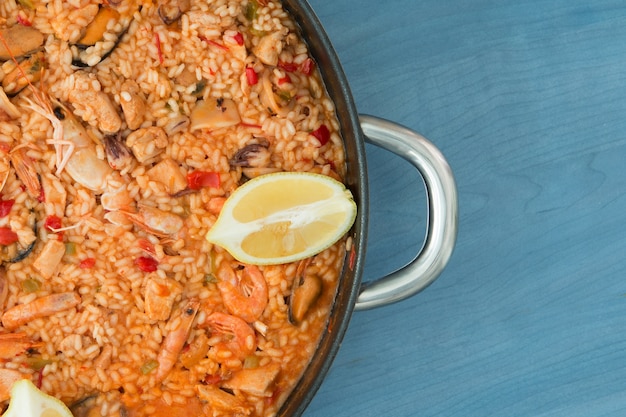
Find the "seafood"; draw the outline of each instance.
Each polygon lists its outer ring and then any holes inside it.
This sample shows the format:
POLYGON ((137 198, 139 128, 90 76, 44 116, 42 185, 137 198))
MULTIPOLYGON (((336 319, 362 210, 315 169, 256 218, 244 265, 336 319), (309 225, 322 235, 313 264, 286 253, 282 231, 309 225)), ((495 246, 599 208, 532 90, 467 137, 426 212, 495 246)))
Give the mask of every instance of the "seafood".
POLYGON ((89 189, 100 192, 104 191, 108 177, 113 171, 106 161, 98 157, 95 144, 83 126, 64 105, 58 102, 54 103, 54 108, 50 106, 50 101, 44 93, 39 92, 36 96, 37 104, 28 98, 28 107, 32 110, 50 121, 54 129, 53 139, 47 141, 55 146, 57 157, 56 164, 57 168, 56 175, 58 176, 65 169, 74 181, 89 189))
POLYGON ((301 376, 326 327, 333 296, 339 278, 345 247, 338 243, 304 271, 292 264, 257 267, 238 263, 225 250, 204 239, 229 196, 248 178, 275 171, 345 172, 345 157, 331 100, 325 94, 319 73, 307 73, 303 68, 311 59, 306 43, 296 36, 297 26, 278 0, 152 0, 0 0, 0 109, 0 314, 0 409, 6 408, 10 381, 29 378, 47 393, 65 401, 77 417, 115 415, 131 417, 160 416, 276 415, 301 376), (323 294, 314 302, 299 294, 309 281, 290 291, 295 275, 317 275, 324 264, 323 294), (323 123, 334 137, 320 150, 314 130, 323 123), (299 321, 297 326, 289 322, 290 308, 299 321), (310 305, 308 312, 300 314, 298 305, 310 305))
POLYGON ((34 161, 27 153, 26 149, 24 147, 15 149, 9 154, 11 162, 15 170, 17 175, 20 179, 31 197, 37 199, 41 197, 42 190, 40 181, 34 161))
POLYGON ((216 98, 208 98, 210 99, 199 101, 191 114, 191 123, 190 127, 191 131, 205 129, 215 129, 224 128, 239 124, 241 120, 236 104, 232 99, 216 98))
POLYGON ((126 144, 132 151, 138 162, 142 164, 147 164, 157 156, 162 153, 168 143, 167 135, 161 127, 151 126, 153 127, 141 128, 131 133, 126 139, 126 144))
POLYGON ((308 258, 299 262, 296 272, 292 287, 289 304, 289 319, 293 324, 298 325, 302 322, 308 312, 312 307, 322 293, 322 281, 318 274, 307 270, 313 258, 308 258))
POLYGON ((146 175, 153 181, 163 184, 167 192, 172 195, 184 190, 187 188, 188 184, 187 177, 182 173, 178 164, 170 158, 161 160, 146 172, 146 175))
POLYGON ((267 167, 271 159, 271 153, 269 150, 269 144, 266 139, 257 143, 252 143, 248 144, 244 147, 236 152, 230 160, 231 167, 267 167))
POLYGON ((164 24, 169 25, 177 21, 181 17, 183 13, 187 12, 191 7, 190 0, 161 0, 159 3, 158 14, 164 24))
POLYGON ((227 353, 229 359, 232 354, 238 359, 242 360, 255 351, 256 347, 256 342, 255 333, 251 326, 239 317, 218 312, 215 312, 208 316, 203 325, 208 327, 212 332, 212 336, 220 336, 220 341, 212 346, 217 350, 218 357, 221 354, 227 353))
POLYGON ((106 6, 98 8, 96 7, 97 12, 89 24, 85 29, 84 33, 80 40, 78 40, 77 45, 86 48, 95 45, 97 42, 102 40, 105 32, 106 32, 109 21, 113 20, 114 21, 120 19, 120 14, 116 9, 106 6))
POLYGON ((0 122, 15 119, 19 117, 20 113, 16 106, 13 104, 7 96, 3 88, 0 87, 0 122))
POLYGON ((197 385, 196 388, 199 396, 202 400, 207 401, 210 406, 213 410, 229 413, 237 413, 233 415, 242 415, 244 416, 251 415, 253 409, 234 395, 222 390, 214 385, 197 385))
POLYGON ((123 171, 127 171, 133 168, 135 160, 130 150, 126 145, 121 136, 121 131, 113 135, 106 135, 103 139, 103 144, 105 148, 108 163, 114 170, 123 171))
POLYGON ((165 278, 161 278, 156 274, 148 279, 145 289, 145 312, 151 320, 168 320, 175 300, 182 292, 181 285, 174 280, 165 278))
POLYGON ((2 316, 2 324, 5 329, 12 330, 32 320, 61 312, 73 308, 79 304, 81 300, 80 296, 74 292, 64 292, 41 297, 36 299, 30 303, 17 305, 6 310, 2 316))
POLYGON ((42 46, 44 42, 44 35, 38 30, 30 26, 16 24, 12 26, 0 29, 0 39, 2 40, 0 43, 0 60, 6 61, 15 57, 20 57, 36 50, 42 46))
POLYGON ((268 303, 268 292, 267 285, 262 273, 257 266, 251 265, 245 266, 238 274, 231 266, 224 262, 220 266, 217 272, 218 286, 224 303, 229 312, 234 315, 239 317, 249 323, 252 323, 260 317, 268 303))
POLYGON ((2 81, 2 87, 5 93, 10 96, 13 96, 17 94, 30 84, 39 81, 41 78, 42 71, 45 66, 44 56, 43 52, 38 52, 25 58, 15 65, 11 71, 7 72, 2 81))
POLYGON ((99 131, 111 135, 116 133, 122 128, 122 120, 116 108, 107 94, 101 90, 101 86, 96 77, 84 71, 78 71, 74 74, 75 80, 74 88, 69 93, 69 101, 75 109, 81 109, 84 114, 93 114, 93 121, 90 119, 85 121, 95 124, 99 131))
POLYGON ((258 43, 252 50, 253 54, 264 64, 270 66, 277 66, 278 62, 279 56, 283 49, 283 40, 285 36, 285 32, 281 32, 279 31, 263 36, 258 43))
POLYGON ((179 306, 176 311, 177 314, 170 319, 171 322, 177 323, 177 328, 170 329, 163 342, 157 359, 158 367, 156 375, 156 379, 160 381, 166 377, 174 366, 185 343, 189 335, 191 327, 199 308, 199 304, 198 300, 192 299, 186 301, 179 306))
POLYGON ((141 125, 144 119, 144 115, 146 110, 146 105, 144 97, 141 94, 140 88, 136 82, 132 80, 125 80, 121 87, 120 96, 120 103, 128 129, 134 130, 138 129, 141 125))
POLYGON ((140 205, 135 213, 121 211, 125 216, 135 224, 143 229, 156 236, 161 237, 167 237, 175 235, 183 228, 184 223, 181 217, 175 214, 158 209, 150 206, 140 205))
POLYGON ((19 371, 12 369, 0 369, 0 401, 7 401, 10 397, 11 386, 16 382, 27 377, 27 375, 19 371))
MULTIPOLYGON (((72 65, 79 68, 90 67, 94 67, 109 56, 119 44, 122 38, 128 30, 133 19, 132 15, 137 8, 134 1, 129 1, 126 5, 125 11, 122 13, 115 8, 108 6, 96 7, 93 18, 85 29, 82 37, 74 42, 72 46, 72 54, 73 56, 72 65)), ((91 5, 77 10, 79 12, 95 5, 91 5)), ((95 10, 89 10, 90 14, 95 10)))
POLYGON ((0 358, 4 359, 8 359, 14 356, 19 355, 25 352, 29 349, 39 347, 43 345, 41 342, 34 342, 24 333, 7 333, 0 335, 0 358))
POLYGON ((35 260, 34 259, 33 265, 39 272, 43 278, 48 279, 52 277, 57 270, 62 258, 65 253, 65 246, 63 242, 55 239, 51 239, 46 242, 35 260))
POLYGON ((224 381, 222 385, 225 389, 240 390, 257 396, 268 397, 273 394, 274 383, 280 371, 281 365, 278 363, 273 362, 264 366, 244 369, 240 371, 231 378, 224 381))

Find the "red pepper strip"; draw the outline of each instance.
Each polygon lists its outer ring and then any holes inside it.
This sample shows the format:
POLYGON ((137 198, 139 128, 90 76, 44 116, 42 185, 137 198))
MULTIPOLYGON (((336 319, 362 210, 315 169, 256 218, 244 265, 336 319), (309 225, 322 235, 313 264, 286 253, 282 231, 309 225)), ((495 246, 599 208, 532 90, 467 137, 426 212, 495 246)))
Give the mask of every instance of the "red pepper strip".
POLYGON ((257 74, 252 67, 246 67, 245 72, 247 80, 247 81, 250 86, 255 85, 258 83, 258 76, 257 74))
POLYGON ((154 33, 154 38, 157 50, 159 62, 161 64, 163 64, 164 60, 163 54, 162 52, 161 41, 159 36, 158 33, 154 33))
POLYGON ((287 83, 291 83, 291 80, 289 76, 287 75, 285 75, 285 76, 279 79, 278 80, 278 84, 281 85, 287 83))
POLYGON ((45 229, 52 232, 55 232, 62 227, 62 221, 58 216, 54 215, 51 215, 46 218, 44 225, 45 229))
POLYGON ((320 146, 324 146, 330 139, 330 133, 328 128, 326 125, 322 124, 319 128, 311 132, 311 136, 312 135, 318 139, 320 143, 320 146))
POLYGON ((238 45, 241 46, 244 44, 244 38, 242 34, 238 32, 233 38, 238 45))
POLYGON ((18 13, 16 19, 19 24, 24 26, 28 26, 29 28, 33 24, 20 13, 18 13))
POLYGON ((215 46, 216 47, 225 51, 229 51, 229 48, 226 46, 213 40, 208 40, 207 42, 211 45, 215 46))
POLYGON ((7 227, 0 227, 0 245, 9 245, 18 241, 18 237, 16 233, 9 228, 7 227))
POLYGON ((188 173, 187 177, 189 188, 193 190, 197 190, 204 187, 219 188, 221 184, 220 176, 217 172, 193 171, 188 173))
POLYGON ((158 261, 151 257, 141 256, 143 257, 136 258, 135 263, 141 271, 146 272, 153 272, 157 270, 158 265, 158 261))
POLYGON ((242 122, 241 121, 240 126, 248 128, 261 129, 262 127, 262 126, 257 124, 253 124, 242 122))
POLYGON ((9 199, 11 200, 0 200, 0 218, 5 217, 9 214, 13 205, 15 201, 14 199, 9 199))
POLYGON ((310 76, 313 72, 315 68, 315 62, 310 58, 308 58, 304 61, 303 61, 299 68, 300 72, 308 76, 310 76))
POLYGON ((96 263, 96 259, 94 258, 86 258, 79 263, 79 267, 82 269, 88 269, 92 268, 95 264, 96 263))
POLYGON ((278 63, 278 67, 283 70, 289 72, 294 72, 298 70, 298 64, 280 61, 278 63))

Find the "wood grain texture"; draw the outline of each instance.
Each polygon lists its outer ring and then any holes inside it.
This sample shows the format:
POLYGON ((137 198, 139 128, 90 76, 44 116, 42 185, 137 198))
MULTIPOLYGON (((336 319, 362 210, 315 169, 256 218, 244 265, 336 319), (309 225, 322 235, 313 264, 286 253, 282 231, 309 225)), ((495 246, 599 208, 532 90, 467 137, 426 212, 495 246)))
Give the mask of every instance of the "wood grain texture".
MULTIPOLYGON (((592 3, 580 0, 528 1, 351 0, 309 2, 326 28, 347 74, 359 111, 393 120, 424 134, 443 151, 455 172, 460 198, 459 240, 449 266, 435 283, 412 299, 379 309, 355 313, 341 349, 328 376, 304 416, 347 416, 626 416, 626 44, 626 6, 620 1, 597 0, 592 3)), ((367 147, 371 192, 371 223, 365 277, 370 280, 392 271, 412 258, 423 235, 425 216, 421 180, 401 159, 373 147, 367 147)))

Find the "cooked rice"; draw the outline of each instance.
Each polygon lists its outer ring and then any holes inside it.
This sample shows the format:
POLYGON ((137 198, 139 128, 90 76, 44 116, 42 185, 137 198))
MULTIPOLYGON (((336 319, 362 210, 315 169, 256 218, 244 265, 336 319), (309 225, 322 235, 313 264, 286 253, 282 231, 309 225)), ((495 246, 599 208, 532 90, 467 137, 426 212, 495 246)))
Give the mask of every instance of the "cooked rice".
MULTIPOLYGON (((228 253, 203 239, 217 217, 220 202, 245 180, 244 169, 229 165, 234 153, 251 143, 268 142, 271 158, 261 169, 315 172, 341 179, 345 169, 344 150, 334 109, 316 70, 310 74, 300 68, 311 58, 292 21, 277 0, 192 0, 191 8, 173 24, 164 25, 153 2, 89 0, 32 0, 32 10, 16 0, 1 0, 0 27, 29 23, 45 35, 45 67, 42 78, 10 99, 21 113, 15 121, 0 114, 0 156, 16 149, 25 149, 44 188, 40 196, 27 193, 23 179, 11 168, 1 192, 3 201, 15 200, 9 214, 0 218, 0 228, 16 232, 19 241, 0 246, 8 292, 2 306, 5 311, 35 302, 45 295, 73 292, 80 295, 80 305, 32 319, 21 325, 0 327, 0 356, 3 351, 3 336, 23 332, 34 345, 15 356, 2 357, 0 373, 13 368, 39 384, 42 389, 71 405, 81 401, 104 416, 145 415, 236 415, 243 412, 258 416, 274 416, 296 383, 316 347, 325 326, 346 249, 342 241, 317 256, 308 271, 322 278, 325 293, 298 327, 289 322, 288 304, 297 264, 261 267, 268 289, 268 304, 254 327, 255 365, 223 348, 224 338, 199 325, 213 312, 227 312, 216 283, 215 273, 222 264, 237 265, 228 253), (123 140, 131 133, 121 106, 134 98, 122 85, 133 79, 145 104, 138 130, 156 126, 168 130, 167 145, 161 150, 154 141, 132 152, 145 152, 145 162, 121 168, 104 181, 105 191, 126 191, 131 213, 146 205, 183 220, 183 230, 168 236, 158 235, 114 210, 105 210, 100 191, 91 191, 65 169, 58 173, 53 124, 28 106, 28 99, 41 105, 34 91, 45 91, 54 106, 61 102, 88 132, 98 159, 106 160, 101 102, 77 99, 74 95, 100 92, 98 99, 106 97, 121 118, 120 136, 123 140), (211 347, 200 357, 184 366, 179 356, 165 380, 159 381, 153 368, 168 335, 179 327, 182 317, 175 314, 179 305, 192 298, 201 302, 184 350, 205 337, 211 347), (276 363, 282 366, 277 378, 264 395, 233 389, 233 410, 218 405, 198 395, 198 385, 221 384, 239 373, 243 366, 266 367, 276 363), (242 122, 230 126, 191 131, 186 120, 199 102, 211 98, 234 99, 242 122), (167 159, 174 161, 183 176, 195 170, 220 173, 220 187, 171 193, 171 177, 152 177, 150 168, 167 159), (153 279, 176 283, 173 304, 168 319, 149 319, 145 286, 153 279), (122 17, 115 25, 110 21, 100 43, 85 49, 75 45, 99 8, 115 7, 122 17), (266 65, 252 52, 263 35, 285 31, 280 61, 292 67, 266 65), (41 254, 48 242, 57 240, 66 246, 60 262, 48 274, 41 271, 50 258, 41 254), (278 108, 272 108, 261 78, 265 75, 271 80, 278 108), (331 133, 327 145, 311 134, 324 123, 331 133), (249 86, 245 68, 255 69, 259 83, 249 86), (62 229, 45 227, 52 216, 62 219, 62 229), (152 273, 140 264, 146 258, 157 265, 152 273), (33 250, 21 261, 14 260, 33 243, 33 250), (258 9, 252 22, 246 16, 254 4, 258 9), (245 48, 238 44, 240 34, 245 40, 245 48), (87 68, 75 66, 79 58, 87 68)), ((6 61, 0 75, 4 78, 14 63, 6 61)), ((0 387, 0 400, 7 405, 6 387, 0 387)), ((71 140, 72 128, 63 132, 71 140)))

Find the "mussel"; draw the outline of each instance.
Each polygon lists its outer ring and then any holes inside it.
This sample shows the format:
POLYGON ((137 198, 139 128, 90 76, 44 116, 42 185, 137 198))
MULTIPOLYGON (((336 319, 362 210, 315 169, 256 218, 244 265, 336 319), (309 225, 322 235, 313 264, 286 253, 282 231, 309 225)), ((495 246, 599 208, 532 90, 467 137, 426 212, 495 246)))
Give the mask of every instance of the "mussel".
POLYGON ((108 57, 117 46, 129 28, 132 21, 132 13, 122 14, 114 8, 110 6, 103 5, 99 8, 98 12, 94 18, 85 29, 82 37, 72 47, 72 52, 73 56, 72 65, 79 67, 92 67, 108 57), (116 41, 107 39, 106 33, 115 34, 116 41), (109 23, 113 20, 114 24, 109 23))
POLYGON ((39 51, 23 59, 7 73, 2 80, 2 87, 7 96, 14 96, 31 84, 38 82, 41 78, 42 70, 45 66, 45 58, 43 52, 39 51))
POLYGON ((44 40, 44 35, 39 31, 33 27, 16 24, 10 27, 2 28, 0 30, 0 34, 5 41, 0 43, 0 60, 5 61, 14 58, 18 58, 31 53, 42 47, 44 40))
POLYGON ((158 8, 158 14, 164 24, 169 25, 179 20, 183 13, 187 12, 191 7, 190 0, 160 0, 158 8))
POLYGON ((291 294, 289 298, 289 319, 291 323, 297 326, 305 319, 307 314, 313 306, 322 293, 323 285, 321 277, 315 271, 308 270, 313 258, 303 259, 299 264, 296 271, 296 275, 293 282, 291 294))

